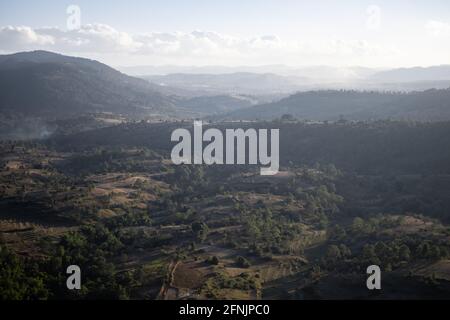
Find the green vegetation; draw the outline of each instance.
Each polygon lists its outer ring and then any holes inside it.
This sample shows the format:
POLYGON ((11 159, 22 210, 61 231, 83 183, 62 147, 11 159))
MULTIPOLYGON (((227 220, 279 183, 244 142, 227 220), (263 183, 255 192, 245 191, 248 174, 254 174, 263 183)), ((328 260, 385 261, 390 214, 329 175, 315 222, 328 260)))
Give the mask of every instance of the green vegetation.
POLYGON ((0 187, 0 267, 0 299, 91 299, 262 298, 330 297, 328 292, 337 287, 335 275, 351 280, 364 274, 368 264, 379 264, 387 278, 395 282, 411 279, 431 292, 448 293, 444 275, 450 250, 450 208, 449 125, 445 123, 423 124, 392 122, 305 124, 285 116, 284 121, 246 124, 225 124, 231 126, 280 127, 282 168, 278 176, 262 177, 256 166, 173 166, 168 159, 170 131, 182 123, 130 123, 38 142, 4 141, 0 143, 1 158, 0 187), (66 289, 66 268, 73 263, 82 269, 82 290, 72 291, 66 289))

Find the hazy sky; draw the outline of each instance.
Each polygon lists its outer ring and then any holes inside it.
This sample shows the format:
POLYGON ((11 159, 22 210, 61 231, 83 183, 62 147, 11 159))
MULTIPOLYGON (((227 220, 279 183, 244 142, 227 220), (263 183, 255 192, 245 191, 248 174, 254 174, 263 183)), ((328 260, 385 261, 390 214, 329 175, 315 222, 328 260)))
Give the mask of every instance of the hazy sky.
POLYGON ((450 64, 450 0, 347 1, 237 0, 134 1, 50 1, 0 0, 0 52, 5 53, 27 50, 42 49, 97 59, 116 66, 135 65, 249 65, 282 64, 295 66, 318 65, 386 67, 450 64))

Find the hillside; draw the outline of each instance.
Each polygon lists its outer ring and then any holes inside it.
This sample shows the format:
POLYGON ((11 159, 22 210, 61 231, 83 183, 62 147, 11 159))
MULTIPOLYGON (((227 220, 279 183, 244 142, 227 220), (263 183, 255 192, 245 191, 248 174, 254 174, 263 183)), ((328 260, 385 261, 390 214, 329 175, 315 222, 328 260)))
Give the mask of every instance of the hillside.
POLYGON ((437 121, 450 120, 450 89, 437 90, 433 89, 428 91, 405 93, 374 92, 331 90, 302 92, 290 96, 277 102, 255 106, 233 112, 221 117, 221 119, 234 120, 275 119, 285 114, 290 114, 299 119, 303 119, 323 121, 328 120, 337 120, 343 117, 349 120, 371 120, 386 119, 428 121, 437 121))
POLYGON ((185 109, 195 114, 202 116, 209 116, 215 114, 219 114, 237 110, 244 108, 249 107, 256 104, 257 100, 249 96, 239 95, 220 95, 218 96, 203 96, 193 97, 189 99, 181 99, 177 102, 177 106, 181 109, 185 109))
POLYGON ((34 51, 0 56, 0 112, 11 115, 37 116, 47 118, 64 118, 86 113, 106 112, 131 116, 166 115, 175 115, 175 109, 172 98, 166 97, 145 81, 125 75, 99 62, 81 58, 70 57, 43 51, 34 51))
POLYGON ((0 194, 0 263, 5 271, 0 274, 10 276, 0 292, 0 298, 81 299, 99 298, 118 299, 330 299, 348 298, 373 299, 372 293, 364 288, 367 265, 378 264, 383 271, 383 291, 377 297, 384 299, 450 297, 449 189, 450 185, 449 123, 417 123, 392 122, 311 124, 275 122, 214 124, 223 130, 232 127, 279 128, 281 171, 277 176, 260 176, 256 166, 205 165, 177 166, 170 161, 170 151, 175 143, 170 141, 171 131, 180 126, 193 127, 190 122, 126 123, 111 127, 55 137, 39 142, 0 141, 0 194), (85 288, 74 295, 66 290, 64 267, 69 262, 85 267, 85 288))

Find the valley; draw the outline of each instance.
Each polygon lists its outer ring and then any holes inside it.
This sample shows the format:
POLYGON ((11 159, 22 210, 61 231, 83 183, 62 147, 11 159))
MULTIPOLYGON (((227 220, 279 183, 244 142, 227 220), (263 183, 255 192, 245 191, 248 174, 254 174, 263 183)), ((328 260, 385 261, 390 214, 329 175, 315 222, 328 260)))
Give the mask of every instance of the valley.
MULTIPOLYGON (((294 70, 282 68, 284 75, 257 72, 255 68, 218 74, 178 74, 131 77, 94 60, 71 57, 45 51, 33 51, 0 56, 0 264, 0 300, 70 300, 89 299, 176 300, 221 299, 251 300, 306 299, 426 299, 450 297, 450 157, 449 88, 404 92, 320 87, 313 90, 297 87, 297 82, 329 74, 330 82, 343 70, 322 67, 294 70), (249 133, 276 132, 278 145, 269 148, 279 155, 273 175, 261 175, 261 165, 253 161, 257 148, 245 148, 233 165, 208 164, 196 161, 192 164, 174 162, 171 154, 178 141, 171 138, 174 131, 183 132, 188 146, 195 139, 194 149, 202 150, 214 139, 217 148, 208 155, 217 157, 221 138, 239 129, 249 133), (369 291, 366 286, 366 267, 375 264, 383 271, 383 292, 369 291), (81 290, 66 290, 66 268, 70 265, 80 266, 83 276, 81 290), (216 132, 207 140, 193 128, 195 119, 216 132)), ((361 81, 393 81, 399 86, 410 77, 409 86, 432 84, 434 79, 444 85, 448 68, 441 66, 433 68, 381 71, 355 68, 351 73, 361 81)), ((242 142, 257 143, 244 135, 242 142)), ((230 144, 229 150, 237 151, 236 145, 230 144)))
MULTIPOLYGON (((226 166, 176 166, 170 160, 170 132, 178 123, 128 123, 36 141, 5 141, 1 143, 2 167, 0 178, 0 229, 3 264, 21 271, 12 275, 14 283, 21 283, 20 291, 13 291, 22 298, 76 299, 84 298, 143 299, 311 299, 346 298, 389 299, 401 297, 424 298, 447 294, 450 250, 449 203, 447 193, 450 183, 447 162, 441 151, 420 159, 415 154, 430 146, 431 138, 438 134, 441 140, 433 140, 433 149, 444 151, 449 135, 439 134, 440 130, 447 130, 447 124, 405 125, 394 122, 384 123, 382 132, 391 132, 391 143, 406 143, 408 135, 419 135, 423 138, 413 147, 386 154, 378 163, 364 160, 379 153, 380 149, 359 150, 354 140, 362 138, 374 146, 378 135, 369 124, 336 124, 308 125, 289 122, 273 122, 286 137, 301 133, 303 140, 295 139, 298 149, 280 144, 281 168, 276 176, 261 176, 256 165, 226 166), (373 263, 380 264, 384 271, 386 294, 377 295, 365 290, 365 267, 373 263), (84 272, 84 290, 73 293, 64 289, 64 267, 68 264, 78 264, 84 272), (310 145, 310 139, 322 138, 320 151, 310 145), (420 166, 410 161, 406 167, 400 157, 415 158, 420 166), (348 130, 360 133, 347 135, 348 130), (38 276, 31 270, 39 270, 38 276)), ((268 124, 250 123, 256 127, 268 124)))

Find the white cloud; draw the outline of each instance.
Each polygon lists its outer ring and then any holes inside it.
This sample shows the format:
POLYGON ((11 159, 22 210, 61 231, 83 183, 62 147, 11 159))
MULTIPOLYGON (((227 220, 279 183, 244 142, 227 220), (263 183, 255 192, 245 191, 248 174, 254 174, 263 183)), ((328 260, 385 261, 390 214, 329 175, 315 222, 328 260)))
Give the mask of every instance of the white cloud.
POLYGON ((79 29, 66 31, 58 28, 46 28, 36 29, 37 33, 52 37, 56 40, 54 44, 55 49, 64 51, 83 52, 128 52, 139 49, 141 44, 137 42, 128 34, 124 32, 121 32, 107 25, 101 24, 88 24, 80 27, 79 29))
POLYGON ((435 20, 431 20, 427 22, 425 26, 432 36, 439 37, 443 36, 445 37, 450 36, 450 24, 448 23, 435 20))
POLYGON ((140 34, 131 34, 117 30, 110 26, 103 24, 86 24, 75 30, 64 30, 54 27, 33 29, 29 27, 17 27, 9 26, 0 28, 0 51, 7 52, 42 49, 55 51, 67 54, 78 54, 83 53, 100 58, 108 56, 114 56, 114 64, 124 64, 124 60, 148 61, 152 64, 168 63, 173 64, 185 63, 190 64, 263 64, 278 63, 297 64, 307 60, 314 63, 327 63, 326 59, 339 59, 345 63, 352 61, 357 63, 370 57, 394 54, 394 50, 386 49, 363 40, 350 41, 332 40, 312 43, 298 40, 284 40, 275 35, 265 35, 246 38, 205 31, 181 32, 155 32, 140 34))
POLYGON ((0 27, 0 48, 6 50, 10 49, 15 50, 27 49, 27 48, 35 46, 50 46, 55 44, 55 40, 51 35, 40 34, 31 28, 30 27, 22 26, 14 27, 12 26, 0 27))

